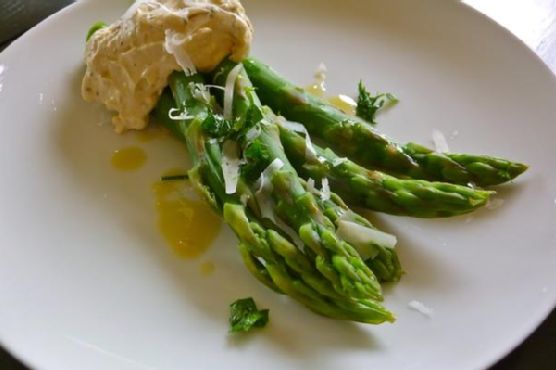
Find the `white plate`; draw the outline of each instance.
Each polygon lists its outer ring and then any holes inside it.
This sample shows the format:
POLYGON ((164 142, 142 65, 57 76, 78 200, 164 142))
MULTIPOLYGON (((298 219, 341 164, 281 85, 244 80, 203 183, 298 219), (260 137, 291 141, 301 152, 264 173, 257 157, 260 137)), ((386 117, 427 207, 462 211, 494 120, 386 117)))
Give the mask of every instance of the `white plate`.
POLYGON ((400 140, 428 142, 433 128, 458 135, 448 141, 453 150, 494 154, 525 162, 532 168, 513 184, 499 188, 502 207, 448 220, 420 220, 380 216, 381 227, 400 236, 399 251, 407 273, 401 282, 387 289, 386 304, 399 316, 395 325, 367 326, 324 319, 261 286, 247 273, 236 253, 234 236, 226 229, 203 259, 186 262, 174 256, 157 231, 150 184, 167 168, 183 163, 187 151, 169 138, 141 144, 149 154, 148 165, 136 173, 118 173, 108 165, 112 150, 138 141, 134 135, 115 136, 107 123, 100 128, 97 123, 108 118, 101 108, 81 102, 79 92, 85 32, 93 21, 117 19, 129 1, 81 1, 39 25, 1 54, 0 97, 0 166, 3 175, 0 184, 0 341, 26 362, 41 369, 294 369, 482 369, 509 351, 537 326, 556 302, 556 191, 555 150, 556 84, 552 74, 528 49, 499 27, 457 2, 343 1, 341 8, 324 1, 245 1, 257 31, 253 52, 299 84, 308 84, 315 67, 323 60, 329 69, 329 92, 353 93, 360 77, 374 90, 395 92, 403 102, 381 118, 380 129, 400 140), (228 304, 242 296, 252 296, 272 313, 268 328, 243 339, 227 335, 228 304), (414 298, 435 310, 431 319, 407 307, 414 298), (199 264, 210 259, 217 268, 209 278, 199 273, 199 264))

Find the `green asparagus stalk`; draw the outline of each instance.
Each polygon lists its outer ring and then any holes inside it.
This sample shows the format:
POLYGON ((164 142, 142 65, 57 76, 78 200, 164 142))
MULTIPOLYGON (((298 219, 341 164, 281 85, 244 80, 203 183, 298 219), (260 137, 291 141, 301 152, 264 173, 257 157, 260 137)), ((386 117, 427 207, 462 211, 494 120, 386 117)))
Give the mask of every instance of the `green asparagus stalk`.
POLYGON ((500 184, 515 178, 527 169, 526 165, 495 157, 465 154, 448 154, 438 153, 417 144, 399 145, 374 130, 369 123, 358 117, 348 115, 319 98, 311 95, 284 79, 268 66, 253 58, 248 58, 243 63, 263 103, 267 104, 275 111, 290 120, 302 123, 312 135, 324 141, 338 153, 349 157, 362 166, 379 169, 396 176, 405 176, 417 179, 435 180, 464 185, 473 184, 483 187, 500 184))
POLYGON ((197 99, 191 91, 194 84, 201 84, 203 79, 198 76, 188 76, 176 73, 169 78, 174 97, 166 90, 153 113, 157 120, 165 125, 187 144, 194 166, 189 172, 189 178, 208 202, 218 211, 223 214, 226 222, 230 224, 240 239, 239 247, 240 253, 249 271, 259 280, 276 291, 287 294, 317 313, 336 319, 344 319, 376 324, 394 320, 393 315, 373 299, 361 299, 347 295, 339 294, 328 279, 324 278, 307 256, 281 234, 280 230, 273 224, 256 215, 257 208, 253 201, 254 196, 242 177, 238 181, 236 194, 226 194, 222 170, 222 144, 210 137, 203 129, 203 122, 211 116, 212 104, 197 99), (185 119, 176 121, 169 118, 170 109, 180 109, 187 112, 185 119), (241 202, 245 195, 248 200, 245 205, 241 202))
MULTIPOLYGON (((358 246, 360 248, 369 248, 377 252, 372 258, 365 258, 365 262, 371 269, 380 281, 398 281, 402 272, 396 252, 393 248, 383 245, 378 245, 372 242, 372 245, 358 246), (378 268, 377 272, 373 267, 378 268)), ((330 199, 326 201, 322 201, 320 197, 313 197, 328 218, 335 224, 341 215, 349 214, 352 221, 366 228, 375 229, 373 225, 367 220, 351 211, 340 198, 335 193, 330 193, 330 199)), ((245 74, 241 74, 236 84, 238 92, 234 98, 234 108, 236 112, 242 112, 244 117, 249 111, 249 107, 259 107, 260 103, 252 87, 248 78, 245 74)), ((223 84, 228 74, 235 64, 228 62, 224 62, 214 73, 216 83, 223 84)), ((265 107, 263 110, 266 114, 264 127, 268 129, 272 126, 274 129, 278 127, 281 120, 265 107)), ((236 115, 236 120, 245 121, 241 114, 236 115)), ((304 186, 307 192, 306 181, 300 181, 304 186)), ((282 199, 281 194, 278 199, 282 199)))
POLYGON ((292 164, 301 176, 318 180, 328 177, 333 190, 349 203, 386 213, 415 217, 448 217, 468 213, 487 203, 491 192, 473 189, 463 186, 449 183, 437 182, 430 182, 425 180, 399 179, 376 170, 369 170, 345 158, 340 158, 330 149, 325 150, 314 144, 312 146, 315 152, 315 156, 307 156, 308 149, 306 140, 299 134, 281 125, 280 130, 281 141, 292 164))
MULTIPOLYGON (((403 272, 396 250, 392 247, 382 245, 374 243, 368 246, 369 252, 375 256, 365 259, 365 262, 381 282, 395 282, 399 281, 403 272)), ((367 219, 350 210, 340 197, 332 192, 329 200, 323 200, 319 199, 321 208, 324 210, 324 214, 332 221, 336 223, 347 216, 349 220, 367 228, 376 229, 376 227, 367 219)))
MULTIPOLYGON (((355 297, 381 299, 381 288, 375 275, 364 262, 354 247, 336 236, 334 224, 324 215, 313 194, 306 192, 297 174, 287 158, 279 138, 279 131, 275 122, 276 118, 269 109, 263 109, 243 67, 239 64, 240 72, 234 82, 235 89, 233 102, 234 122, 241 128, 237 134, 247 163, 243 176, 254 179, 253 172, 258 177, 262 170, 269 167, 273 161, 279 160, 283 165, 269 174, 272 185, 271 194, 273 205, 272 216, 284 222, 297 232, 317 269, 331 282, 338 293, 355 297), (258 134, 254 137, 248 139, 247 131, 257 130, 258 134), (254 115, 260 118, 253 120, 249 119, 254 115)), ((226 85, 228 76, 236 66, 234 62, 226 61, 214 70, 214 83, 222 86, 226 85)))

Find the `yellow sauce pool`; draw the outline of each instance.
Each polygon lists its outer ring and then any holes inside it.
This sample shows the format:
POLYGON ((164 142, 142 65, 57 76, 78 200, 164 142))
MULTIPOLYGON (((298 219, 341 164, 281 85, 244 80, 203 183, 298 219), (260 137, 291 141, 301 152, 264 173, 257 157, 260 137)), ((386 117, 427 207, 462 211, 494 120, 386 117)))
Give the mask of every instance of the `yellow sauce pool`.
POLYGON ((351 115, 355 115, 356 102, 350 97, 346 95, 342 94, 326 97, 326 88, 324 82, 318 82, 320 83, 315 83, 304 88, 305 91, 313 96, 327 100, 330 104, 341 110, 345 113, 351 115))
POLYGON ((116 169, 122 171, 131 171, 136 170, 143 166, 147 159, 147 156, 144 150, 139 147, 134 146, 127 147, 115 150, 112 154, 111 161, 111 165, 116 169))
POLYGON ((325 96, 326 90, 325 86, 324 81, 322 82, 317 82, 308 86, 307 86, 303 89, 310 94, 317 97, 322 98, 325 96))
MULTIPOLYGON (((194 194, 194 190, 187 180, 172 180, 170 181, 157 181, 153 186, 158 216, 158 228, 167 242, 176 254, 184 258, 196 258, 203 254, 210 246, 219 232, 222 224, 221 220, 211 208, 194 194)), ((209 266, 200 270, 210 270, 209 266)))
POLYGON ((343 94, 338 95, 334 96, 328 98, 328 102, 345 113, 349 115, 355 115, 356 111, 356 103, 353 99, 348 96, 343 94))

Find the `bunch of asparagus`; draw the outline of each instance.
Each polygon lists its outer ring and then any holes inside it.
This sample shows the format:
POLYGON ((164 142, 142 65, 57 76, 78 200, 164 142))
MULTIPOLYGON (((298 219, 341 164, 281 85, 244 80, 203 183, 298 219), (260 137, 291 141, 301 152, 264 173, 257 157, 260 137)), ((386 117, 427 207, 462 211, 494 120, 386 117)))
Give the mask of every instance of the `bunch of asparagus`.
POLYGON ((492 157, 438 153, 414 144, 399 146, 376 132, 369 122, 347 115, 289 83, 268 67, 252 58, 239 65, 226 60, 209 75, 174 73, 153 114, 156 118, 186 143, 195 166, 188 172, 190 180, 210 205, 224 217, 239 239, 239 251, 248 270, 261 282, 277 292, 289 295, 315 312, 333 318, 376 324, 394 320, 394 315, 380 304, 383 298, 380 283, 399 281, 402 271, 395 248, 396 238, 376 229, 369 221, 356 213, 345 203, 387 213, 416 217, 446 217, 467 213, 485 204, 492 192, 466 186, 469 182, 479 186, 499 184, 515 177, 526 169, 523 165, 492 157), (310 134, 330 147, 325 149, 311 143, 310 134), (297 124, 290 123, 273 112, 278 112, 297 124))

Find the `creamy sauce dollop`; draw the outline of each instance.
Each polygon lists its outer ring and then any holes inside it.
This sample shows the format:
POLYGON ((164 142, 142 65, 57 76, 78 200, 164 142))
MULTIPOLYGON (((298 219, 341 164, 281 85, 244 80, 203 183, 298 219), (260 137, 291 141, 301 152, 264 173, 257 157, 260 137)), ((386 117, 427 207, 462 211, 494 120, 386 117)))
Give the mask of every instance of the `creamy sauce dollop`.
POLYGON ((86 70, 82 83, 82 96, 85 101, 102 103, 110 110, 116 112, 112 119, 116 133, 120 133, 129 129, 144 129, 148 123, 148 115, 156 103, 163 89, 167 84, 168 77, 173 71, 180 70, 190 73, 196 70, 207 72, 214 68, 226 57, 238 62, 248 55, 253 32, 252 26, 239 0, 137 0, 119 20, 107 27, 96 31, 87 43, 85 56, 86 70))

